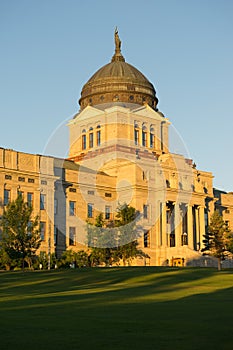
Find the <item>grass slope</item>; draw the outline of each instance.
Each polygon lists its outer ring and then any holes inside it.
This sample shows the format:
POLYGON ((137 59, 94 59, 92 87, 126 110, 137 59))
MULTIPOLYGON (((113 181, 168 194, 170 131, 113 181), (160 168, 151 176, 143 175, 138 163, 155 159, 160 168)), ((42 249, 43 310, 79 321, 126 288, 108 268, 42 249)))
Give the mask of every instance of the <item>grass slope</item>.
POLYGON ((226 271, 218 272, 213 269, 185 269, 144 267, 146 268, 99 268, 61 271, 15 272, 0 272, 0 345, 2 350, 25 349, 44 350, 101 349, 156 349, 160 350, 165 349, 219 349, 224 350, 233 348, 232 330, 233 320, 233 271, 226 271))

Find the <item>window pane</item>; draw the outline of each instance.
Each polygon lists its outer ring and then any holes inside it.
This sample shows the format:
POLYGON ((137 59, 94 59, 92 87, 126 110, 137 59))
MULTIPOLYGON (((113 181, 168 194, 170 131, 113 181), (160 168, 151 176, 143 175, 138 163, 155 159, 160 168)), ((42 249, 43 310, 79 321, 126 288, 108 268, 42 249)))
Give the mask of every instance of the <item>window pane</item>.
POLYGON ((148 219, 148 205, 144 205, 143 208, 143 217, 146 219, 148 219))
POLYGON ((92 218, 93 216, 93 204, 89 203, 88 204, 88 218, 92 218))
POLYGON ((93 133, 90 133, 89 136, 89 148, 92 148, 93 146, 93 133))
POLYGON ((56 199, 54 199, 54 215, 56 215, 58 211, 58 200, 56 199))
POLYGON ((46 195, 44 194, 40 194, 40 209, 43 210, 45 209, 46 195))
POLYGON ((135 145, 138 145, 139 143, 139 130, 136 130, 135 128, 134 133, 135 145))
POLYGON ((85 150, 86 148, 86 135, 82 135, 82 149, 85 150))
POLYGON ((58 239, 59 231, 57 227, 55 227, 54 230, 54 245, 56 246, 58 242, 58 239))
POLYGON ((40 222, 40 232, 41 240, 44 241, 45 239, 45 231, 46 223, 44 222, 40 222))
POLYGON ((154 148, 154 136, 151 132, 150 135, 150 148, 154 148))
POLYGON ((98 147, 101 143, 101 131, 97 131, 97 145, 98 147))
POLYGON ((10 199, 10 190, 4 189, 4 205, 7 205, 9 203, 10 199))
POLYGON ((147 248, 148 248, 150 244, 149 241, 149 232, 147 231, 148 232, 144 232, 144 247, 147 248))
POLYGON ((76 202, 74 201, 70 201, 69 204, 69 214, 70 216, 74 216, 76 212, 76 202))
POLYGON ((76 245, 76 228, 74 227, 69 227, 69 245, 76 245))
POLYGON ((110 219, 111 209, 111 207, 110 206, 106 206, 105 209, 105 219, 108 219, 106 220, 110 219))
POLYGON ((142 131, 142 145, 145 146, 146 146, 147 140, 147 133, 144 131, 142 131))
POLYGON ((33 193, 27 193, 27 200, 28 206, 32 207, 33 205, 33 193))

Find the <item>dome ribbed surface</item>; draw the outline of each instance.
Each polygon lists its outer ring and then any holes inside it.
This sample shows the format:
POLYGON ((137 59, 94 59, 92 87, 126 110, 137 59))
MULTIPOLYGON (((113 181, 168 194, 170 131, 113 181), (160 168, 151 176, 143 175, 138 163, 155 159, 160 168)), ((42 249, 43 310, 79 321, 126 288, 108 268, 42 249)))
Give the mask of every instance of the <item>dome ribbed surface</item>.
POLYGON ((119 49, 116 48, 116 50, 111 62, 100 68, 87 82, 83 87, 79 103, 82 110, 88 105, 98 105, 103 103, 118 102, 136 103, 137 104, 142 105, 146 103, 155 109, 158 101, 154 87, 146 77, 136 68, 126 62, 119 49))

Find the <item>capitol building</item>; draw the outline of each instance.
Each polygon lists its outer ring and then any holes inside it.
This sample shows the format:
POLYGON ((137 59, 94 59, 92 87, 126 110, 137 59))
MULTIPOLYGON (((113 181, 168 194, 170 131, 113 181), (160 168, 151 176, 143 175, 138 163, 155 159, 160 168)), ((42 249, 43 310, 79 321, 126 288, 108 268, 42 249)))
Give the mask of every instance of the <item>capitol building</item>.
POLYGON ((145 258, 139 257, 132 260, 132 265, 202 266, 207 263, 201 252, 203 245, 203 238, 211 216, 215 209, 219 210, 230 230, 233 231, 233 192, 228 193, 213 188, 213 173, 198 169, 192 160, 183 155, 172 153, 169 147, 169 130, 171 123, 158 108, 158 100, 154 86, 138 69, 126 62, 121 50, 121 42, 116 29, 115 34, 115 50, 110 62, 99 69, 83 86, 79 101, 80 109, 68 123, 70 137, 69 142, 69 153, 66 159, 42 155, 29 154, 9 149, 0 148, 0 216, 8 202, 15 199, 20 191, 26 201, 33 206, 34 215, 40 215, 40 230, 42 242, 39 251, 49 253, 55 253, 59 258, 65 250, 87 250, 86 226, 88 221, 94 223, 97 216, 102 213, 106 223, 114 219, 118 205, 126 203, 135 208, 141 213, 138 225, 140 232, 138 240, 139 248, 145 252, 145 258))

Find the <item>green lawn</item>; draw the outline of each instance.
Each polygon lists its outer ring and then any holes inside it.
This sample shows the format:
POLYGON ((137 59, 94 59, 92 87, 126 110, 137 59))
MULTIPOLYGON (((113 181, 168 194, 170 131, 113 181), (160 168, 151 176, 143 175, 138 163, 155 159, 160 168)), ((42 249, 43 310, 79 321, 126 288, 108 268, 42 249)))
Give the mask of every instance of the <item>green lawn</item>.
POLYGON ((173 268, 135 268, 99 268, 61 271, 15 272, 0 272, 0 346, 2 350, 26 350, 101 349, 125 349, 129 350, 140 349, 173 349, 177 350, 204 349, 233 349, 233 271, 228 270, 219 272, 213 269, 173 268))

